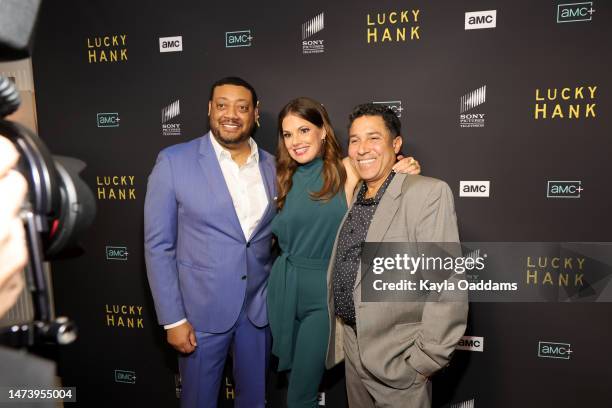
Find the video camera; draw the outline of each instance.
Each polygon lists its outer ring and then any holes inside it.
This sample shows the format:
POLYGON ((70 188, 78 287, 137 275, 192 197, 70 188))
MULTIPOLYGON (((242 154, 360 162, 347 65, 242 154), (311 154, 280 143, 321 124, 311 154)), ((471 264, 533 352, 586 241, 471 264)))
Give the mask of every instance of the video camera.
MULTIPOLYGON (((69 318, 55 316, 49 267, 46 261, 76 256, 83 252, 77 247, 76 238, 91 225, 96 213, 94 195, 79 175, 86 166, 84 162, 74 158, 51 155, 44 143, 33 131, 17 123, 4 119, 20 107, 20 96, 11 79, 0 76, 0 135, 12 142, 21 155, 17 169, 28 182, 29 190, 26 202, 22 206, 21 215, 26 232, 29 261, 24 273, 25 289, 17 303, 0 322, 0 340, 0 344, 16 347, 23 347, 41 344, 68 344, 76 339, 76 326, 69 318)), ((41 0, 6 0, 0 3, 0 61, 11 61, 29 57, 31 46, 31 36, 41 0)))

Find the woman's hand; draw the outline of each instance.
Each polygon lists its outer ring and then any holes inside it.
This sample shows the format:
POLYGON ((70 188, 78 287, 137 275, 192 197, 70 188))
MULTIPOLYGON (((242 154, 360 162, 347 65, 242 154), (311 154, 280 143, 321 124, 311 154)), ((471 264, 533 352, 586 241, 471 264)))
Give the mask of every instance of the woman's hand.
POLYGON ((421 169, 420 165, 418 161, 412 157, 408 157, 404 158, 401 154, 397 156, 398 162, 393 166, 393 170, 397 173, 409 174, 413 175, 417 175, 421 173, 421 169))

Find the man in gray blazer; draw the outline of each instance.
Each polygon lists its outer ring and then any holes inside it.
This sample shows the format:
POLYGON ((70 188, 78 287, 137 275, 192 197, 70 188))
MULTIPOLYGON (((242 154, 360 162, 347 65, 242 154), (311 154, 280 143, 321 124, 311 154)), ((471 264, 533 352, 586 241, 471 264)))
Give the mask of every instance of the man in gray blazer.
POLYGON ((346 380, 350 408, 391 407, 431 407, 431 385, 429 377, 447 364, 466 327, 468 306, 466 297, 444 302, 444 295, 436 302, 361 302, 362 275, 373 271, 361 271, 360 261, 362 242, 459 242, 452 192, 444 181, 431 178, 393 173, 392 169, 401 146, 400 121, 391 109, 379 105, 366 104, 356 107, 350 117, 349 142, 349 156, 363 181, 356 193, 351 207, 343 221, 336 240, 328 272, 328 302, 331 328, 326 365, 330 368, 345 358, 346 380))

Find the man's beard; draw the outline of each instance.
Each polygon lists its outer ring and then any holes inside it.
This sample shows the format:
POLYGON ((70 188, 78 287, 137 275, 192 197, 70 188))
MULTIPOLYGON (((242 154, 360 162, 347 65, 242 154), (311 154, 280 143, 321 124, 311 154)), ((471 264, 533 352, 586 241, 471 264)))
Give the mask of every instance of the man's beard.
POLYGON ((210 122, 209 125, 210 129, 214 136, 221 144, 228 145, 235 145, 240 144, 248 140, 254 133, 255 126, 254 123, 247 129, 243 132, 239 133, 237 137, 225 135, 220 126, 217 125, 217 123, 210 122))

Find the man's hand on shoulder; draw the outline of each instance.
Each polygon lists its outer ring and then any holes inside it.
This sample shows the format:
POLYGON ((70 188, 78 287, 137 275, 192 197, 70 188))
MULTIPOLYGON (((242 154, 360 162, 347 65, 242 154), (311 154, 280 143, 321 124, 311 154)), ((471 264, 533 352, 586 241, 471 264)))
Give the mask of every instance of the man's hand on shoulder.
POLYGON ((197 346, 196 340, 195 331, 193 327, 188 321, 178 326, 168 329, 167 330, 167 339, 168 343, 174 347, 178 351, 185 354, 188 354, 194 351, 197 346))

